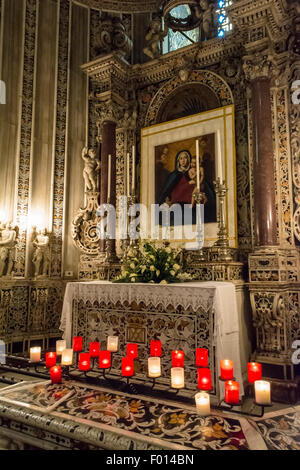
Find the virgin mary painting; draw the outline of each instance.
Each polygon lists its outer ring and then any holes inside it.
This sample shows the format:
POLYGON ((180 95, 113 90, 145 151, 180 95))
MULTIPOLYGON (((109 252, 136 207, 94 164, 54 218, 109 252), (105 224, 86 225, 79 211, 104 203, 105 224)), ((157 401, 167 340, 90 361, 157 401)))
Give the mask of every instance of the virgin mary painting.
MULTIPOLYGON (((156 161, 156 203, 160 205, 166 203, 170 206, 174 204, 179 204, 182 209, 182 214, 185 205, 189 205, 192 209, 192 223, 196 224, 196 208, 194 198, 194 194, 196 190, 196 157, 192 155, 190 150, 192 150, 190 141, 186 141, 187 147, 177 151, 174 161, 173 171, 170 171, 170 161, 172 157, 170 150, 165 146, 161 155, 156 161), (167 158, 169 164, 167 166, 167 158)), ((200 160, 200 190, 205 193, 207 201, 204 208, 204 221, 207 223, 216 221, 216 200, 213 185, 213 181, 208 181, 205 170, 212 180, 213 176, 211 169, 213 162, 210 153, 206 152, 207 148, 208 140, 202 140, 202 152, 200 160)), ((174 221, 171 214, 171 225, 174 225, 174 221)))
POLYGON ((173 172, 168 176, 166 180, 162 191, 160 195, 158 203, 162 205, 165 201, 169 204, 177 204, 175 203, 184 204, 191 204, 192 200, 193 191, 195 187, 194 181, 189 177, 189 172, 191 165, 191 156, 190 152, 186 150, 182 150, 177 153, 175 160, 175 168, 173 172))

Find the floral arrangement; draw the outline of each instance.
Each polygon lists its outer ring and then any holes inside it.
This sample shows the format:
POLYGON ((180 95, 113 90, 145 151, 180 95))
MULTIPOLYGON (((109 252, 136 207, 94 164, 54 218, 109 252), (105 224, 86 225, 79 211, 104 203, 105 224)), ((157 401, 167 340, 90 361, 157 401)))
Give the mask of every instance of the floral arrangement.
POLYGON ((113 281, 115 282, 148 283, 165 284, 179 282, 191 281, 192 277, 188 274, 184 272, 182 264, 183 254, 181 249, 172 249, 167 242, 159 244, 151 241, 140 241, 138 247, 129 247, 124 255, 120 276, 113 281))

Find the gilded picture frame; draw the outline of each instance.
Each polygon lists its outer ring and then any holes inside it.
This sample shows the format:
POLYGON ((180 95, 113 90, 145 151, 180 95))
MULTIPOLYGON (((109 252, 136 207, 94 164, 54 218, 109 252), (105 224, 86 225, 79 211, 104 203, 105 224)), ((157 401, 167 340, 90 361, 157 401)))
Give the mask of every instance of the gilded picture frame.
MULTIPOLYGON (((228 189, 226 200, 226 212, 229 242, 231 247, 237 247, 237 212, 236 189, 236 162, 234 116, 234 106, 230 105, 172 121, 159 124, 142 129, 141 134, 141 189, 140 200, 143 205, 147 207, 147 221, 141 227, 142 236, 146 238, 153 238, 153 232, 156 238, 164 239, 161 222, 153 229, 153 218, 151 228, 151 205, 166 203, 170 206, 174 203, 188 203, 191 199, 191 208, 194 204, 192 196, 196 181, 195 172, 196 138, 200 143, 200 175, 201 189, 207 196, 207 201, 204 205, 204 247, 211 246, 217 241, 218 229, 216 199, 214 191, 213 181, 217 178, 225 179, 228 189), (186 166, 185 179, 180 177, 178 158, 186 166)), ((182 236, 178 238, 178 231, 175 223, 170 227, 171 241, 175 246, 188 244, 191 249, 197 238, 191 238, 196 230, 194 218, 190 227, 181 227, 182 236), (184 237, 187 232, 189 237, 184 237)))

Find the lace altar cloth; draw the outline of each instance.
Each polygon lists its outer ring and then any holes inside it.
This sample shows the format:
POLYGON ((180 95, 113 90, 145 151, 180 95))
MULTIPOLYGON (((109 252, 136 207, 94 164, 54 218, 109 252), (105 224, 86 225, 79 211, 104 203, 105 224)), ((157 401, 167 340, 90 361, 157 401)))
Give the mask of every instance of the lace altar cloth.
MULTIPOLYGON (((135 302, 138 306, 141 302, 144 307, 158 308, 166 310, 171 307, 176 310, 181 308, 185 310, 189 309, 195 312, 202 311, 214 316, 212 337, 210 341, 215 348, 216 370, 216 376, 220 376, 220 359, 225 358, 234 360, 234 376, 240 383, 241 396, 244 394, 239 339, 239 324, 235 288, 234 284, 227 282, 196 282, 164 285, 154 284, 116 284, 105 281, 82 282, 68 283, 66 287, 60 328, 63 332, 63 336, 67 343, 67 347, 71 347, 73 316, 73 301, 87 303, 92 305, 96 302, 108 305, 129 305, 135 302)), ((224 396, 224 384, 220 384, 220 395, 224 396)))

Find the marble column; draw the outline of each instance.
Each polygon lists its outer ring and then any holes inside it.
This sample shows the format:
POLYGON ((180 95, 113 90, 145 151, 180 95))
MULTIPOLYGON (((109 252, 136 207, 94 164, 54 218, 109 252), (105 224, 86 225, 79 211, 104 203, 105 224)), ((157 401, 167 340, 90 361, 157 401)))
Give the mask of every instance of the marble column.
MULTIPOLYGON (((100 190, 100 204, 109 203, 115 207, 116 207, 116 123, 113 121, 107 120, 102 122, 101 131, 102 140, 101 153, 101 167, 100 190), (108 192, 108 156, 111 155, 111 180, 110 201, 107 200, 108 192)), ((104 254, 106 244, 104 239, 100 243, 100 251, 104 254)), ((116 245, 115 240, 112 240, 111 245, 111 249, 114 255, 115 253, 115 247, 116 245)))
POLYGON ((252 94, 253 141, 253 163, 254 197, 255 223, 255 240, 257 246, 273 246, 278 245, 276 216, 275 195, 275 175, 273 149, 272 122, 271 108, 270 79, 267 77, 257 77, 251 82, 252 94))

